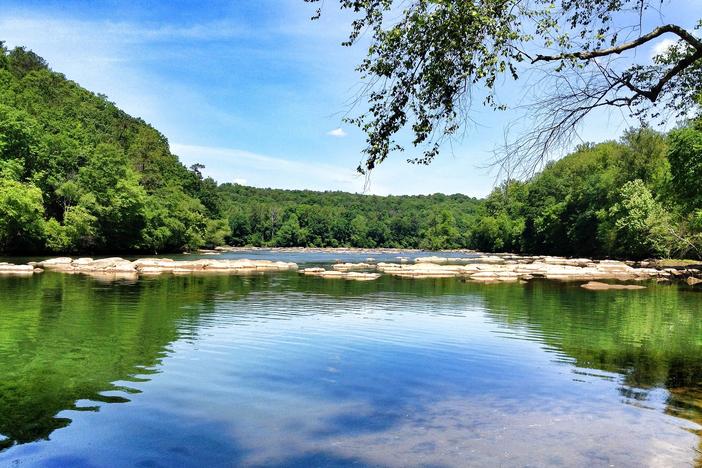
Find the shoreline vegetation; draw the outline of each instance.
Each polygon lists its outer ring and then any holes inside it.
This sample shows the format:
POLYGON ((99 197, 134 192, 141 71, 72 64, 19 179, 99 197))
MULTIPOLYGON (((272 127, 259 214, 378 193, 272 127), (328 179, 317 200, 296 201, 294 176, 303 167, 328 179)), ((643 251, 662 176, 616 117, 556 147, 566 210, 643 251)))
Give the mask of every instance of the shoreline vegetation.
MULTIPOLYGON (((691 286, 702 283, 702 264, 671 267, 661 266, 649 261, 592 260, 587 258, 569 258, 549 256, 531 256, 499 253, 489 254, 467 251, 451 251, 452 256, 409 256, 416 250, 390 249, 324 249, 282 248, 271 251, 308 253, 318 252, 385 254, 397 254, 394 262, 379 262, 370 256, 363 262, 345 262, 339 259, 329 267, 327 263, 302 269, 295 263, 275 260, 221 259, 208 258, 193 260, 176 260, 169 258, 143 258, 132 261, 117 257, 97 259, 89 258, 58 257, 25 264, 0 263, 0 275, 30 276, 47 271, 71 274, 84 274, 104 281, 129 280, 166 274, 181 275, 206 274, 248 275, 290 271, 326 279, 340 279, 360 281, 373 281, 385 275, 406 279, 441 278, 460 278, 467 281, 487 283, 512 282, 524 282, 537 278, 549 280, 586 282, 581 287, 591 290, 626 289, 641 289, 645 286, 625 283, 652 280, 659 282, 675 280, 684 281, 691 286), (620 283, 604 283, 600 280, 618 281, 620 283)), ((219 254, 227 251, 246 252, 252 249, 222 248, 202 253, 219 254)))
POLYGON ((573 153, 551 163, 527 180, 506 180, 483 200, 463 195, 381 196, 328 191, 322 192, 260 188, 218 182, 202 174, 202 164, 185 167, 171 151, 166 137, 141 119, 131 117, 102 95, 94 94, 50 69, 43 59, 25 48, 5 49, 0 41, 0 253, 11 255, 36 255, 167 254, 214 246, 404 248, 428 250, 457 249, 594 258, 702 258, 702 119, 694 119, 665 135, 646 127, 628 130, 620 141, 580 145, 573 153))

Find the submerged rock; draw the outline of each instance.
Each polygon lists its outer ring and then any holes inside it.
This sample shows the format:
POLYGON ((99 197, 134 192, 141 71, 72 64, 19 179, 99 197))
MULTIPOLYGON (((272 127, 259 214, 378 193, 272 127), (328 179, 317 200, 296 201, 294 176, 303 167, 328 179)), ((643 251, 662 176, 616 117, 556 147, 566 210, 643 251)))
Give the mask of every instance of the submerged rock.
POLYGON ((589 290, 634 290, 645 289, 645 286, 638 285, 624 284, 611 284, 593 281, 588 282, 588 283, 581 285, 581 287, 589 290))
POLYGON ((695 285, 701 283, 702 283, 702 279, 690 276, 686 280, 687 284, 692 285, 690 286, 695 285))
POLYGON ((302 274, 309 276, 315 276, 330 279, 341 279, 361 281, 368 281, 378 279, 381 275, 377 273, 373 273, 350 271, 329 270, 319 267, 315 268, 306 268, 301 271, 302 274))

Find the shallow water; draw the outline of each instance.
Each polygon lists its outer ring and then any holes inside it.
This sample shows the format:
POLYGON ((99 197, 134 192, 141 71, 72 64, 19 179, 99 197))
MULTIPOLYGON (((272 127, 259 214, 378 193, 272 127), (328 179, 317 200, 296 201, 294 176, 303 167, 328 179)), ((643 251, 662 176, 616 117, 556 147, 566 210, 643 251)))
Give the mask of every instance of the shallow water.
MULTIPOLYGON (((165 276, 128 283, 103 283, 84 276, 46 273, 29 278, 0 278, 0 408, 0 465, 41 466, 418 466, 610 466, 685 466, 697 463, 702 417, 702 289, 649 283, 643 291, 585 291, 575 283, 532 281, 526 284, 473 284, 454 279, 401 280, 389 277, 362 283, 307 277, 292 273, 257 276, 165 276)), ((291 259, 299 262, 331 260, 297 253, 291 259)))

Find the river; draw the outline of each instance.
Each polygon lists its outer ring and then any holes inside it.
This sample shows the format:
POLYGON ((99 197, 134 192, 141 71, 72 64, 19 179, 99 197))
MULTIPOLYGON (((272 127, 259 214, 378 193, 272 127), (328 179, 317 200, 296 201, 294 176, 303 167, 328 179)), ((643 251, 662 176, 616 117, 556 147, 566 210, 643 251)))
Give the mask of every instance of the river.
MULTIPOLYGON (((370 283, 325 279, 285 272, 254 276, 161 276, 131 281, 106 282, 86 276, 46 272, 28 277, 0 277, 0 465, 93 467, 118 466, 694 466, 698 461, 702 412, 702 287, 646 282, 644 291, 586 291, 576 283, 533 279, 525 283, 476 284, 456 278, 411 280, 384 276, 370 283)), ((316 265, 335 261, 340 255, 257 251, 248 255, 316 265)), ((361 261, 367 254, 348 254, 340 260, 361 261)), ((247 252, 225 254, 219 258, 247 257, 247 252)))

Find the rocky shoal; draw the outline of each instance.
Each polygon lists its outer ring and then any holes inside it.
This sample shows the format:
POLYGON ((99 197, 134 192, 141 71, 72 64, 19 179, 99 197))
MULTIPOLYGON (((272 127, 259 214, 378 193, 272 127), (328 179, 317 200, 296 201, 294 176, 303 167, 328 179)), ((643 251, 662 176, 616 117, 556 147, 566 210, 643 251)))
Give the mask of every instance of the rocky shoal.
MULTIPOLYGON (((478 282, 503 282, 528 280, 534 278, 567 281, 584 281, 605 280, 636 281, 653 279, 664 281, 674 278, 686 280, 690 285, 702 283, 701 272, 698 268, 657 268, 645 262, 625 262, 613 260, 594 260, 583 258, 570 258, 542 256, 493 255, 452 258, 435 256, 415 258, 414 263, 340 263, 332 266, 332 271, 321 268, 307 268, 302 270, 302 274, 327 278, 343 278, 355 272, 364 271, 369 280, 373 274, 384 274, 402 278, 438 278, 459 277, 478 282)), ((602 283, 596 282, 586 288, 595 290, 606 289, 602 283)))
MULTIPOLYGON (((434 256, 415 258, 412 263, 403 258, 397 263, 367 261, 362 263, 339 263, 332 265, 330 269, 316 267, 300 270, 301 274, 329 279, 344 279, 362 281, 375 280, 384 274, 402 278, 435 278, 458 277, 477 282, 496 282, 525 281, 534 278, 543 278, 552 280, 596 282, 590 289, 605 289, 597 280, 639 281, 653 279, 660 281, 675 279, 685 280, 690 286, 702 282, 702 272, 695 267, 657 268, 653 263, 542 256, 523 256, 507 254, 494 255, 476 255, 455 258, 434 256)), ((22 265, 0 263, 0 274, 11 275, 30 275, 46 270, 68 273, 78 273, 108 277, 135 277, 168 273, 173 274, 221 273, 226 274, 250 274, 281 271, 298 271, 298 264, 280 261, 235 259, 202 259, 190 261, 180 261, 164 258, 145 258, 132 261, 116 257, 100 259, 60 257, 22 265)))
POLYGON ((98 276, 133 277, 151 275, 158 275, 166 273, 177 274, 210 273, 243 274, 249 274, 291 270, 298 270, 297 264, 293 263, 264 260, 248 260, 244 259, 230 260, 217 260, 203 259, 191 261, 177 261, 165 258, 145 258, 132 261, 117 257, 99 259, 60 257, 37 262, 31 262, 25 265, 17 265, 6 263, 0 263, 0 274, 12 274, 29 275, 47 270, 65 273, 77 273, 98 276))

